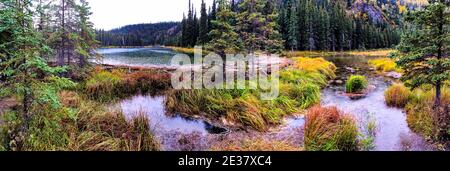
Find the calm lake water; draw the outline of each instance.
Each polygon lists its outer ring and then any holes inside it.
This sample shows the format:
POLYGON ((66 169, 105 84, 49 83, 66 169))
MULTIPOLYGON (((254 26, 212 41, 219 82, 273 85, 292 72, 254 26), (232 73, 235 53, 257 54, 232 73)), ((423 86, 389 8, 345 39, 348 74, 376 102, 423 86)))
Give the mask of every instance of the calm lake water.
POLYGON ((118 65, 137 66, 160 67, 172 67, 171 60, 177 53, 170 49, 153 47, 155 48, 111 48, 99 49, 96 51, 104 57, 99 63, 111 65, 118 65))

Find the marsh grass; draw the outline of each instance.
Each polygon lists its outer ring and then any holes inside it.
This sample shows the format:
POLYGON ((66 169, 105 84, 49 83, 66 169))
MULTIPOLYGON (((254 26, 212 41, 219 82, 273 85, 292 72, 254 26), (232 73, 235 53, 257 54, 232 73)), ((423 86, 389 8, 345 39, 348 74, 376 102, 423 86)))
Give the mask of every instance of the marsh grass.
MULTIPOLYGON (((336 68, 332 63, 320 58, 310 59, 312 58, 295 58, 295 65, 291 68, 280 71, 280 94, 276 99, 269 101, 264 101, 260 99, 261 90, 241 89, 243 90, 233 89, 229 90, 217 89, 209 90, 205 89, 199 90, 174 90, 169 92, 166 104, 169 113, 182 113, 188 115, 198 115, 206 117, 213 120, 220 118, 224 118, 245 127, 248 126, 260 131, 266 131, 270 125, 276 124, 280 124, 283 117, 301 111, 319 103, 321 94, 320 89, 326 85, 329 79, 335 77, 334 73, 336 68)), ((252 84, 249 80, 247 84, 252 84)))
POLYGON ((289 143, 284 141, 274 140, 270 140, 262 138, 249 138, 243 140, 224 143, 217 145, 213 146, 210 151, 303 151, 302 147, 292 145, 289 143))
POLYGON ((444 87, 442 91, 441 107, 437 108, 434 108, 435 92, 433 89, 429 90, 417 89, 412 93, 411 99, 405 108, 407 115, 407 121, 409 126, 413 131, 421 134, 427 138, 432 140, 436 142, 447 142, 450 138, 450 90, 448 87, 444 87))
POLYGON ((392 71, 401 73, 403 72, 399 67, 398 69, 397 65, 393 59, 389 58, 381 58, 377 59, 369 60, 369 62, 368 63, 378 71, 387 72, 392 72, 392 71))
POLYGON ((307 111, 305 127, 304 140, 304 145, 306 150, 311 151, 353 151, 358 150, 358 128, 354 119, 349 115, 345 114, 341 111, 334 107, 326 107, 316 106, 311 108, 307 111))
POLYGON ((73 102, 74 97, 79 97, 76 93, 63 91, 59 93, 63 98, 62 102, 63 106, 57 107, 37 105, 32 108, 32 114, 27 131, 22 131, 23 121, 17 112, 9 112, 5 117, 5 125, 2 126, 3 148, 8 150, 19 151, 152 151, 160 149, 159 143, 154 136, 150 128, 148 118, 142 114, 128 120, 125 117, 121 112, 111 112, 103 105, 99 103, 82 99, 74 98, 78 101, 73 102))
POLYGON ((113 101, 117 99, 128 97, 134 95, 138 93, 156 95, 154 94, 162 93, 166 90, 170 88, 170 74, 162 71, 149 70, 145 70, 137 71, 129 73, 125 70, 117 69, 111 71, 101 70, 101 69, 93 72, 91 77, 86 81, 85 86, 85 93, 88 98, 102 102, 108 102, 113 101))
POLYGON ((386 104, 389 106, 402 108, 405 107, 409 100, 411 95, 411 91, 403 85, 401 84, 394 84, 386 90, 385 95, 386 104))

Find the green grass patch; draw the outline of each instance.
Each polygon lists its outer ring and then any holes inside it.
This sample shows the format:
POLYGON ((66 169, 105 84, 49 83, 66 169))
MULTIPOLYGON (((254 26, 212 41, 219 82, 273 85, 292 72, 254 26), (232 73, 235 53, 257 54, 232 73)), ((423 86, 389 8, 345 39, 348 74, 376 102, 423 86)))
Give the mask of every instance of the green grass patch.
POLYGON ((368 82, 364 76, 360 75, 351 75, 347 81, 346 84, 346 92, 349 93, 360 93, 367 88, 368 84, 368 82))

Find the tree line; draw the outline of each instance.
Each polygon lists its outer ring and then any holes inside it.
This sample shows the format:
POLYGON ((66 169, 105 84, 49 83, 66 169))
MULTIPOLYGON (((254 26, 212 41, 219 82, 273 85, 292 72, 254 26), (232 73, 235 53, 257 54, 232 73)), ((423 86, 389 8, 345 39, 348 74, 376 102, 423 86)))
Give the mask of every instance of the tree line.
MULTIPOLYGON (((349 14, 347 8, 348 4, 338 1, 320 0, 233 0, 229 1, 215 0, 207 12, 206 7, 204 2, 202 2, 199 18, 190 2, 188 13, 183 17, 182 24, 182 35, 179 46, 192 47, 196 45, 212 45, 222 42, 228 46, 237 46, 237 49, 254 50, 265 50, 273 52, 280 51, 280 46, 282 49, 297 50, 330 50, 334 51, 343 50, 385 48, 389 48, 399 43, 400 37, 397 29, 387 23, 375 23, 370 20, 366 14, 360 12, 355 14, 349 14), (237 35, 236 40, 231 40, 235 32, 237 35), (221 31, 222 35, 217 35, 214 31, 221 31), (271 47, 265 47, 264 43, 269 43, 271 47), (222 13, 220 17, 226 18, 219 18, 219 13, 222 13)), ((217 45, 214 47, 221 47, 217 45)))
POLYGON ((101 29, 96 31, 97 39, 101 44, 103 46, 136 46, 159 45, 178 45, 178 40, 180 36, 180 22, 163 22, 161 23, 145 24, 141 24, 129 25, 119 28, 108 31, 101 29))

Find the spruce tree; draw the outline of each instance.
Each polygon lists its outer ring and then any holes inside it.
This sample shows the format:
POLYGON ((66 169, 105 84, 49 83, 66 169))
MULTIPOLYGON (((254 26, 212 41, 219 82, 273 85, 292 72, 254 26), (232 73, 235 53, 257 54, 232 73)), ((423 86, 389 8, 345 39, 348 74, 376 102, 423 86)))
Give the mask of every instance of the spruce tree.
POLYGON ((201 9, 201 13, 199 27, 199 44, 203 45, 207 43, 208 41, 208 15, 206 9, 206 3, 205 5, 204 0, 202 0, 201 9))
POLYGON ((416 88, 424 84, 430 84, 435 86, 435 106, 437 107, 441 105, 441 89, 445 81, 449 80, 450 74, 450 60, 448 50, 450 47, 450 31, 449 33, 450 17, 449 8, 444 0, 430 4, 423 10, 408 13, 404 19, 412 25, 402 37, 401 43, 399 44, 397 48, 399 52, 393 56, 399 59, 397 64, 406 71, 402 79, 406 81, 407 85, 416 88))
POLYGON ((239 34, 243 41, 243 44, 248 53, 252 53, 261 49, 266 38, 264 34, 264 29, 263 27, 267 19, 263 16, 262 12, 265 4, 260 0, 243 0, 239 5, 240 12, 237 17, 237 29, 239 34))
POLYGON ((21 101, 20 105, 21 109, 19 115, 22 120, 19 132, 26 134, 28 129, 28 125, 32 118, 34 112, 33 108, 39 105, 49 105, 52 107, 58 107, 59 103, 56 97, 56 93, 61 86, 70 85, 74 84, 66 79, 60 78, 54 75, 65 70, 62 68, 57 68, 49 67, 46 62, 39 54, 49 50, 49 47, 45 46, 44 41, 41 35, 37 33, 34 27, 32 18, 34 14, 31 9, 31 0, 1 0, 0 3, 0 29, 0 35, 2 35, 0 41, 0 67, 0 75, 4 76, 4 82, 2 86, 2 90, 9 89, 17 95, 21 101))
POLYGON ((288 21, 288 25, 287 23, 288 29, 288 35, 287 39, 288 45, 289 47, 292 51, 297 49, 298 43, 298 22, 296 10, 295 6, 293 3, 294 2, 288 1, 292 3, 290 3, 289 3, 287 13, 289 13, 289 15, 287 15, 288 21))
POLYGON ((218 0, 218 4, 219 4, 217 12, 216 20, 212 20, 212 25, 213 30, 209 33, 211 40, 206 47, 211 51, 216 53, 224 58, 227 53, 235 53, 240 51, 241 47, 237 37, 239 36, 236 32, 234 28, 231 24, 232 19, 237 15, 231 11, 229 4, 226 0, 218 0))
POLYGON ((80 0, 80 4, 77 7, 78 18, 77 23, 78 37, 77 35, 78 40, 76 44, 75 50, 78 57, 78 61, 79 67, 80 67, 84 68, 87 63, 89 58, 93 58, 95 55, 94 49, 98 47, 98 41, 94 38, 96 37, 94 28, 93 27, 93 23, 89 21, 89 18, 92 13, 90 10, 89 3, 85 0, 80 0))

